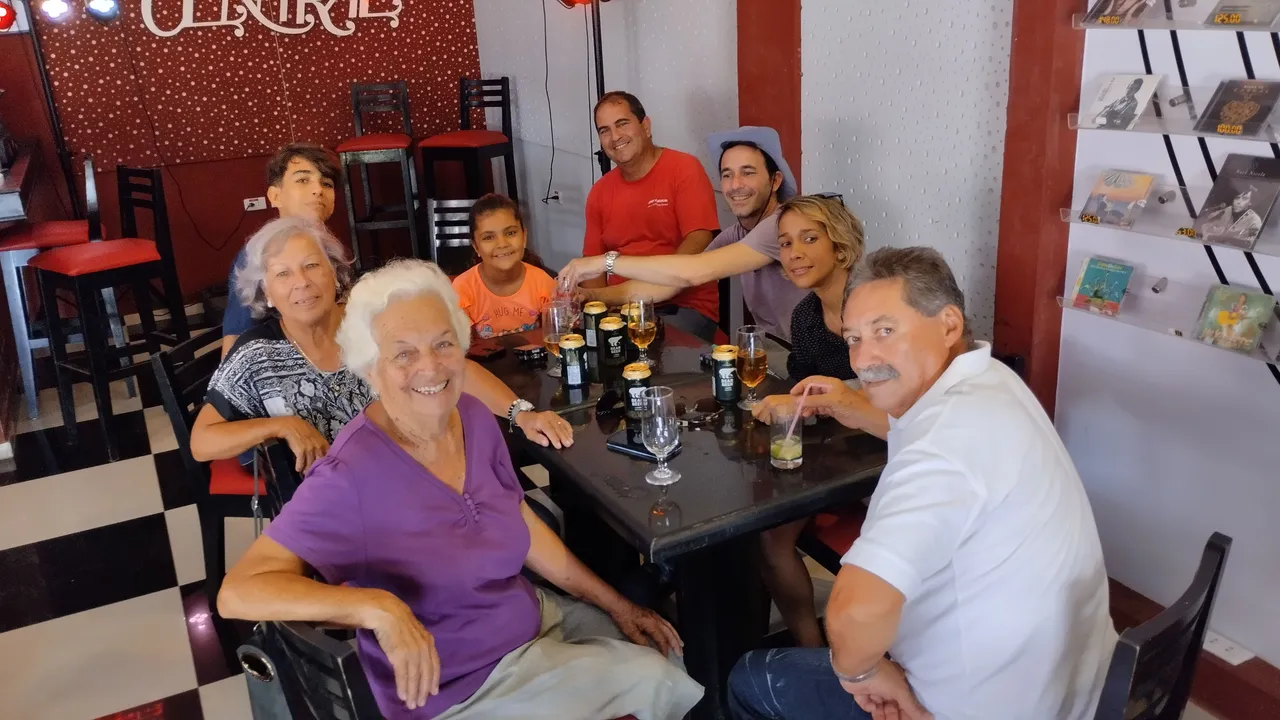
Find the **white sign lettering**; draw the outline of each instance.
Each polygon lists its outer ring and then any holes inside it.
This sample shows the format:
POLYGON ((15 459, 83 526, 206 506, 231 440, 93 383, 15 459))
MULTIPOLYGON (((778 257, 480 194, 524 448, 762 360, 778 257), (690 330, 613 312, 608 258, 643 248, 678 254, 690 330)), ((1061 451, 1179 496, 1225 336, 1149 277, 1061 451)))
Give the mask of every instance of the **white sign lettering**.
POLYGON ((390 18, 390 28, 398 28, 398 18, 403 6, 403 0, 389 0, 391 10, 378 12, 370 9, 370 0, 346 0, 347 12, 345 19, 334 18, 332 10, 341 0, 235 0, 234 13, 231 6, 232 0, 220 0, 220 13, 217 19, 196 20, 196 0, 181 0, 181 18, 173 28, 163 29, 157 25, 153 11, 154 0, 141 0, 141 8, 144 25, 154 34, 161 37, 171 37, 186 29, 194 28, 228 26, 234 27, 235 36, 244 37, 244 23, 250 17, 274 32, 293 35, 302 34, 314 28, 317 22, 328 32, 337 36, 346 36, 355 32, 355 19, 378 18, 390 18), (268 16, 268 6, 273 2, 277 3, 274 20, 268 16))

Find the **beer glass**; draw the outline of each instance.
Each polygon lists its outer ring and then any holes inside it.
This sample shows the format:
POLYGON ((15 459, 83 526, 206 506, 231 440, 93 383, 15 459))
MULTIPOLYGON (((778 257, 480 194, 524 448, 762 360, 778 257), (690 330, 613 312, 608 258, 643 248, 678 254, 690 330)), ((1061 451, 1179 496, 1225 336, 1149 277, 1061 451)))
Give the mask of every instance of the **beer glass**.
POLYGON ((547 376, 559 378, 561 374, 559 358, 560 354, 559 342, 562 335, 570 332, 572 316, 569 304, 562 302, 550 302, 543 308, 541 321, 544 343, 549 353, 553 356, 553 360, 547 372, 547 376))
POLYGON ((738 407, 745 410, 752 410, 759 401, 756 395, 756 388, 767 376, 768 364, 764 330, 757 325, 743 325, 737 331, 737 345, 736 372, 741 382, 748 390, 746 396, 738 403, 738 407))
POLYGON ((641 438, 644 445, 658 460, 658 467, 646 474, 645 479, 650 484, 661 486, 669 485, 679 480, 682 474, 667 467, 666 458, 678 445, 680 436, 680 428, 677 416, 673 390, 669 387, 655 386, 642 391, 644 410, 641 422, 641 438))
POLYGON ((647 347, 656 339, 657 329, 657 320, 653 299, 645 297, 639 297, 633 299, 630 305, 630 314, 627 320, 628 333, 630 338, 639 350, 638 362, 648 365, 652 365, 647 355, 647 347))

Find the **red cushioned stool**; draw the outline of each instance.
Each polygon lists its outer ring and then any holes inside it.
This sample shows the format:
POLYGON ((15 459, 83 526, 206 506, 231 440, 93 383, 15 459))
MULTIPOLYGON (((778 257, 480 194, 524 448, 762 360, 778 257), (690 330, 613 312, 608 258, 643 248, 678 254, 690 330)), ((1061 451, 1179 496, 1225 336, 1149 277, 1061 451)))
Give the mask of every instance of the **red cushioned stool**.
MULTIPOLYGON (((45 323, 30 315, 23 270, 29 260, 42 250, 101 241, 99 212, 92 158, 86 156, 84 162, 86 219, 62 220, 21 224, 0 234, 0 263, 27 408, 28 417, 35 419, 38 415, 38 396, 32 351, 49 346, 45 323)), ((113 338, 119 345, 125 341, 113 290, 109 288, 102 291, 113 338)), ((131 379, 127 383, 130 398, 137 394, 131 379)), ((80 335, 76 333, 71 341, 80 342, 80 335)))
POLYGON ((835 575, 841 570, 841 559, 860 535, 867 508, 859 501, 820 513, 807 525, 797 541, 797 547, 823 567, 835 575))
POLYGON ((118 166, 116 170, 123 238, 55 248, 38 253, 27 264, 38 271, 43 302, 49 321, 49 343, 58 382, 58 391, 67 442, 74 443, 77 438, 73 392, 74 378, 81 377, 91 382, 110 460, 119 459, 109 384, 114 380, 134 377, 146 370, 146 362, 133 362, 134 355, 143 352, 155 355, 162 345, 173 345, 188 339, 189 333, 174 261, 160 168, 140 169, 118 166), (107 335, 108 315, 102 299, 103 291, 123 285, 131 286, 143 331, 142 338, 112 345, 107 335), (75 294, 83 335, 87 366, 72 362, 67 347, 69 340, 58 319, 57 289, 71 289, 75 294), (153 279, 161 279, 164 299, 169 311, 172 335, 158 332, 151 297, 153 279), (155 241, 137 238, 137 208, 150 209, 153 219, 155 241), (111 367, 111 361, 121 361, 121 367, 111 367))
POLYGON ((360 244, 360 232, 406 227, 410 236, 412 255, 418 257, 415 198, 416 172, 411 149, 413 143, 406 82, 399 81, 386 84, 354 84, 351 88, 354 129, 356 136, 341 143, 335 148, 343 168, 343 177, 356 273, 363 271, 360 244), (404 197, 403 204, 379 206, 373 202, 366 164, 394 162, 400 164, 404 197), (364 133, 364 113, 399 112, 401 117, 403 133, 364 133), (357 220, 349 170, 349 165, 358 165, 365 212, 357 220), (398 217, 403 212, 403 219, 398 217))
POLYGON ((512 141, 513 136, 509 84, 508 78, 470 80, 464 77, 459 80, 460 130, 432 136, 417 143, 423 159, 422 207, 426 198, 437 198, 433 164, 440 161, 459 161, 463 163, 466 180, 467 197, 477 199, 483 194, 481 171, 481 162, 502 156, 505 165, 506 193, 511 199, 518 202, 517 182, 512 141), (502 115, 502 132, 471 128, 471 112, 473 108, 491 108, 500 108, 502 115))

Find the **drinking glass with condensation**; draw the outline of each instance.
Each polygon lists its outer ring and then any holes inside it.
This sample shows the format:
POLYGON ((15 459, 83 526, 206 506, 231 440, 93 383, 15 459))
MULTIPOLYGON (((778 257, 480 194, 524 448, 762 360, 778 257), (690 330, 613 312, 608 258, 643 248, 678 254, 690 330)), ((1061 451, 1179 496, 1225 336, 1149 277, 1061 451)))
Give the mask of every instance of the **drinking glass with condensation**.
POLYGON ((798 469, 802 463, 803 448, 802 443, 803 420, 793 423, 798 409, 794 407, 785 407, 772 410, 771 427, 770 459, 773 466, 780 469, 798 469))

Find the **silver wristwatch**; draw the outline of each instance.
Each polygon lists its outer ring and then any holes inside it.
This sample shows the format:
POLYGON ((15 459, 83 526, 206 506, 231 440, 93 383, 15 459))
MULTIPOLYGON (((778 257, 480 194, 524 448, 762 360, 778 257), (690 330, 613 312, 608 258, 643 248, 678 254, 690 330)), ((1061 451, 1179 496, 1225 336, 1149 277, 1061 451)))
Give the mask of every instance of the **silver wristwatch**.
POLYGON ((513 401, 509 407, 507 415, 509 423, 509 429, 513 432, 517 429, 516 421, 516 417, 522 412, 535 410, 535 406, 530 402, 520 398, 513 401))
POLYGON ((614 272, 615 263, 620 254, 618 251, 609 251, 604 254, 604 266, 606 274, 613 274, 614 272))

